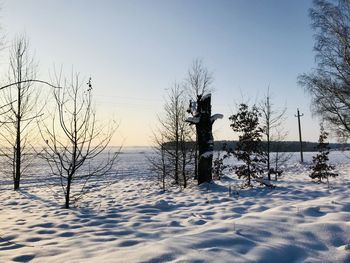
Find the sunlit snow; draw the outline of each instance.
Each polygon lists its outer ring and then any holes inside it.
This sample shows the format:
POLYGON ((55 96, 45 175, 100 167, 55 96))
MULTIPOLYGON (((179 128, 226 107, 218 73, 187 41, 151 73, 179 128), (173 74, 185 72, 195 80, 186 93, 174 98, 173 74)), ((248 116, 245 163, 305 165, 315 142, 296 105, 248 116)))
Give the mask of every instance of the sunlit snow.
MULTIPOLYGON (((259 187, 244 190, 237 187, 240 183, 234 175, 201 187, 194 185, 185 190, 171 189, 164 193, 157 187, 155 179, 148 170, 146 157, 149 153, 148 149, 135 148, 123 150, 117 165, 117 176, 109 175, 109 180, 114 183, 81 199, 77 206, 69 210, 62 209, 63 198, 53 193, 60 192, 60 187, 53 185, 56 181, 48 176, 45 166, 38 164, 32 174, 23 178, 21 191, 17 192, 12 191, 11 176, 1 175, 0 196, 0 262, 174 262, 350 262, 350 190, 349 186, 350 160, 343 152, 331 152, 330 159, 340 173, 339 177, 330 179, 331 185, 329 190, 326 184, 313 183, 308 176, 312 153, 305 153, 306 164, 301 165, 298 161, 299 154, 295 154, 286 166, 286 170, 274 189, 259 187), (233 189, 235 194, 229 195, 229 188, 233 189)), ((96 180, 94 185, 101 185, 96 180)))

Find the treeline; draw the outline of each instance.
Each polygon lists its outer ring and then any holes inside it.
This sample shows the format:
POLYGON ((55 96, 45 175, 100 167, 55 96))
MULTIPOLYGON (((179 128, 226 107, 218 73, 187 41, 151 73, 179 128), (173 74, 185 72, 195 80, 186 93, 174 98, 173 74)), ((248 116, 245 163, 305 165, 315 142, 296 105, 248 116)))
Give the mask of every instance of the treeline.
MULTIPOLYGON (((270 145, 271 152, 296 152, 300 151, 300 142, 298 141, 272 141, 271 140, 270 145)), ((214 149, 215 151, 219 151, 223 149, 226 146, 227 149, 232 149, 232 150, 236 149, 236 144, 237 146, 238 141, 229 141, 222 140, 218 141, 215 141, 214 145, 214 149)), ((317 148, 318 142, 303 142, 303 152, 313 152, 317 151, 317 148)), ((331 150, 348 150, 350 149, 350 145, 349 144, 341 143, 329 143, 329 146, 331 150)), ((267 145, 266 141, 261 142, 261 146, 265 151, 267 147, 267 145)))
MULTIPOLYGON (((300 141, 273 141, 269 143, 271 152, 300 152, 300 141)), ((214 142, 214 151, 220 151, 226 148, 228 150, 235 150, 237 145, 238 141, 219 140, 214 142)), ((329 143, 330 150, 335 150, 339 151, 350 150, 350 145, 345 143, 329 143)), ((303 152, 313 152, 317 151, 318 142, 303 142, 303 152)), ((189 149, 193 148, 196 142, 186 142, 186 147, 189 149)), ((265 152, 267 149, 267 142, 262 140, 261 145, 262 148, 265 152)), ((170 149, 174 147, 175 143, 169 142, 164 145, 170 149)))

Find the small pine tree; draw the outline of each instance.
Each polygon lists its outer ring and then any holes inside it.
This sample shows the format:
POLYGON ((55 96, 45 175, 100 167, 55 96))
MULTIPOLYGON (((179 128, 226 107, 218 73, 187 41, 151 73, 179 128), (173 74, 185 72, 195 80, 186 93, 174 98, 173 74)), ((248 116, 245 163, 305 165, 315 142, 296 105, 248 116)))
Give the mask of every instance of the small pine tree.
POLYGON ((245 164, 235 167, 235 172, 239 178, 244 177, 246 180, 246 186, 252 186, 251 182, 251 178, 258 178, 263 172, 263 168, 262 164, 266 162, 261 146, 261 141, 263 130, 259 125, 259 118, 260 114, 257 107, 253 106, 250 110, 247 105, 242 103, 239 107, 238 113, 235 114, 229 117, 229 120, 233 123, 230 125, 234 132, 240 133, 238 142, 236 148, 233 152, 233 154, 239 161, 243 161, 245 164))
POLYGON ((224 170, 230 166, 228 164, 224 164, 224 160, 230 157, 230 153, 227 149, 227 147, 226 143, 224 143, 221 151, 225 152, 224 153, 223 156, 219 150, 217 153, 217 155, 215 159, 213 159, 213 178, 218 180, 222 179, 221 178, 224 174, 224 170))
POLYGON ((328 133, 324 130, 323 125, 321 125, 320 132, 320 134, 317 147, 319 153, 315 156, 313 158, 313 165, 311 166, 312 172, 309 176, 313 179, 318 179, 319 182, 322 182, 322 179, 326 179, 329 187, 329 176, 334 177, 338 176, 338 174, 331 171, 335 169, 336 168, 332 165, 328 164, 329 158, 328 159, 329 149, 330 149, 329 144, 326 140, 328 136, 328 133))

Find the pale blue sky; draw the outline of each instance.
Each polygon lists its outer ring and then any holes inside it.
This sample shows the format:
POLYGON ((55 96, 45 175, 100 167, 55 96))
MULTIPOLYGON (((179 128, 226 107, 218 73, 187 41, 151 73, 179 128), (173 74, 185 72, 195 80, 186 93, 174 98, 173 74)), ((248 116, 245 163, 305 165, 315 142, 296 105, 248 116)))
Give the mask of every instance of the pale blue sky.
MULTIPOLYGON (((217 121, 214 127, 216 139, 237 139, 236 135, 230 130, 227 118, 233 111, 235 104, 241 101, 242 96, 252 102, 259 100, 265 94, 269 84, 276 106, 288 106, 286 128, 290 133, 288 139, 298 140, 297 121, 294 115, 298 106, 305 115, 302 120, 304 140, 316 141, 318 137, 318 121, 311 118, 308 95, 297 84, 297 74, 310 71, 314 66, 313 41, 308 12, 311 2, 306 0, 242 0, 220 1, 178 0, 129 1, 85 0, 3 0, 0 22, 9 42, 16 34, 25 32, 28 37, 39 64, 41 78, 46 79, 54 66, 58 67, 62 66, 69 72, 72 67, 86 77, 92 77, 97 108, 105 117, 119 120, 121 124, 114 144, 119 144, 123 139, 125 145, 146 145, 150 143, 151 130, 156 123, 156 115, 162 111, 163 99, 168 88, 176 81, 182 81, 193 59, 202 58, 205 65, 214 73, 213 113, 223 113, 226 119, 217 121)), ((6 66, 6 50, 1 53, 2 67, 6 66)))

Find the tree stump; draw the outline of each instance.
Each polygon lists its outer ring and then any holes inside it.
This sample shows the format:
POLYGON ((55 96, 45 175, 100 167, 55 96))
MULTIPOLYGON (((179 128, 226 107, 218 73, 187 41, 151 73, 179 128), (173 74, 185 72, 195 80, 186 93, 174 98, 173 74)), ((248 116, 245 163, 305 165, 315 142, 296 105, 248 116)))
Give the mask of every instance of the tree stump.
POLYGON ((188 111, 193 115, 186 120, 191 124, 196 125, 196 130, 198 142, 198 177, 197 175, 198 185, 203 183, 212 181, 212 171, 213 149, 213 141, 212 126, 215 120, 223 117, 222 113, 211 116, 211 94, 208 94, 204 96, 198 95, 196 103, 190 102, 190 108, 188 111))

